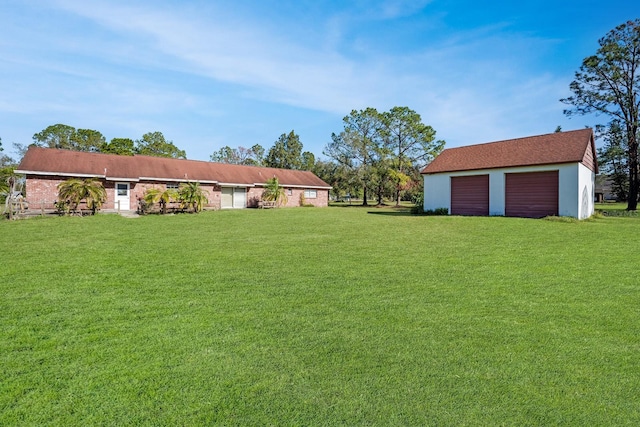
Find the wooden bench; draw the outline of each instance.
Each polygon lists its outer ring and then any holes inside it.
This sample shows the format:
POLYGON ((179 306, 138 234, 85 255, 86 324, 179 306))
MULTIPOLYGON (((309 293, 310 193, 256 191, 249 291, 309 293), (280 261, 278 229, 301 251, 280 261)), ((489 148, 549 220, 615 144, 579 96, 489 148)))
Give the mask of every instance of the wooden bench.
POLYGON ((259 201, 258 203, 258 207, 262 209, 275 208, 277 207, 277 202, 275 201, 259 201))

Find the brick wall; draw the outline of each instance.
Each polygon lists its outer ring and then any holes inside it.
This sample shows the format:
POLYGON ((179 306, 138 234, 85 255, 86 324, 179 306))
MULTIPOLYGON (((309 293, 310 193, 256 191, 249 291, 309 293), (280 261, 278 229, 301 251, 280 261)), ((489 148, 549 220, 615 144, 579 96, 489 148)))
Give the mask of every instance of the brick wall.
POLYGON ((58 184, 64 181, 62 178, 50 176, 28 175, 27 176, 25 188, 26 194, 26 199, 31 209, 37 209, 41 208, 48 209, 55 209, 54 204, 58 196, 58 184))
MULTIPOLYGON (((304 189, 292 188, 285 188, 285 193, 287 196, 287 203, 282 206, 287 207, 300 207, 300 198, 303 193, 304 195, 304 189)), ((309 198, 305 199, 305 204, 311 204, 317 207, 328 207, 329 195, 328 190, 316 190, 317 196, 316 198, 309 198)), ((257 207, 258 202, 261 198, 264 188, 260 187, 248 188, 247 201, 247 207, 257 207)))
MULTIPOLYGON (((53 203, 57 200, 58 192, 57 186, 67 178, 52 176, 27 175, 26 184, 26 198, 32 209, 44 207, 44 209, 54 209, 53 203)), ((167 183, 152 181, 130 182, 130 210, 136 210, 138 201, 144 197, 144 193, 150 188, 158 188, 164 191, 167 183)), ((202 189, 207 192, 208 202, 204 208, 216 210, 221 208, 221 186, 212 184, 201 184, 202 189)), ((102 180, 107 194, 107 201, 103 204, 102 209, 116 209, 115 202, 115 182, 102 180)), ((259 187, 247 188, 247 207, 257 207, 265 188, 259 187)), ((317 198, 307 198, 304 202, 319 207, 328 207, 328 190, 317 190, 317 198)), ((300 195, 304 193, 304 189, 286 189, 288 200, 285 207, 300 207, 300 195)))
MULTIPOLYGON (((137 183, 132 183, 131 191, 132 209, 137 209, 138 198, 143 199, 146 191, 151 188, 156 188, 165 191, 168 184, 155 181, 142 181, 137 183)), ((208 202, 205 204, 204 209, 211 210, 216 210, 220 209, 221 201, 221 190, 220 186, 213 184, 201 184, 201 187, 205 192, 208 202)))

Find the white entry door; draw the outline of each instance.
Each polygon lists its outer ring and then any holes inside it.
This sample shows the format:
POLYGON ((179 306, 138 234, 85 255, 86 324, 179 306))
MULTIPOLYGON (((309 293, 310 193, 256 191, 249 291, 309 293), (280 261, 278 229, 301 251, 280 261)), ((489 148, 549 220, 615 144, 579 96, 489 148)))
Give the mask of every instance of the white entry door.
POLYGON ((115 209, 118 209, 118 201, 119 203, 119 210, 130 210, 130 187, 129 183, 121 183, 119 182, 115 184, 115 209))

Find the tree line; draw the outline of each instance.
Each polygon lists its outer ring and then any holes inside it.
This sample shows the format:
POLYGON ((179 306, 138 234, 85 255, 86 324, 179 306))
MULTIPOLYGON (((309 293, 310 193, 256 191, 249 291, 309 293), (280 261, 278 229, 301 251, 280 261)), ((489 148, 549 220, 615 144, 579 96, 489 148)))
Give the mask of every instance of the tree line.
POLYGON ((135 154, 182 159, 186 159, 186 152, 178 148, 172 141, 168 141, 160 131, 146 133, 139 139, 135 141, 129 138, 113 138, 108 143, 100 131, 89 129, 77 129, 71 126, 63 124, 54 124, 33 135, 33 145, 43 147, 89 152, 106 153, 131 156, 135 154))
POLYGON ((294 131, 282 135, 266 153, 264 148, 258 144, 250 148, 225 146, 211 155, 211 161, 236 164, 253 165, 311 171, 333 187, 334 198, 354 197, 362 200, 362 205, 368 205, 372 195, 380 205, 386 199, 393 199, 398 205, 403 197, 411 199, 422 192, 421 169, 443 149, 445 141, 435 139, 435 130, 430 126, 423 124, 419 114, 407 107, 395 107, 387 112, 379 112, 374 108, 353 111, 343 118, 344 129, 338 133, 332 133, 331 140, 322 152, 330 161, 316 160, 313 153, 305 151, 299 137, 294 131))
MULTIPOLYGON (((377 203, 383 203, 383 199, 393 199, 398 205, 403 197, 412 198, 421 193, 420 169, 442 150, 445 141, 435 140, 435 130, 430 126, 423 124, 420 115, 407 107, 395 107, 387 112, 379 112, 372 107, 352 112, 343 118, 344 128, 341 132, 333 134, 323 153, 329 160, 317 160, 313 153, 305 151, 299 135, 293 130, 280 136, 267 151, 258 143, 249 148, 224 146, 211 154, 210 160, 215 162, 312 171, 332 186, 334 198, 354 197, 362 200, 365 206, 369 203, 370 197, 374 197, 377 203)), ((136 141, 129 138, 114 138, 108 143, 100 131, 89 129, 79 129, 63 124, 54 124, 33 135, 33 145, 44 147, 88 152, 133 155, 137 154, 182 159, 186 159, 186 152, 167 140, 161 132, 148 132, 136 141)), ((18 149, 27 150, 16 144, 18 149)))
POLYGON ((278 168, 298 170, 313 170, 315 163, 315 155, 307 151, 303 151, 303 145, 298 134, 293 130, 290 132, 281 134, 272 147, 267 152, 260 144, 256 144, 249 148, 241 146, 234 148, 229 146, 225 146, 214 152, 210 157, 210 161, 216 162, 234 164, 271 167, 278 168))
MULTIPOLYGON (((339 134, 333 133, 331 137, 332 141, 325 147, 324 154, 335 162, 335 167, 331 169, 342 178, 337 186, 355 187, 362 196, 362 204, 367 206, 370 194, 374 196, 379 205, 386 198, 393 198, 398 206, 404 194, 422 194, 422 182, 419 171, 444 148, 445 142, 435 138, 436 132, 432 127, 423 123, 420 115, 407 107, 394 107, 386 112, 379 112, 374 108, 367 108, 363 110, 352 110, 350 114, 343 118, 344 128, 339 134)), ((323 171, 317 171, 322 175, 323 171)))

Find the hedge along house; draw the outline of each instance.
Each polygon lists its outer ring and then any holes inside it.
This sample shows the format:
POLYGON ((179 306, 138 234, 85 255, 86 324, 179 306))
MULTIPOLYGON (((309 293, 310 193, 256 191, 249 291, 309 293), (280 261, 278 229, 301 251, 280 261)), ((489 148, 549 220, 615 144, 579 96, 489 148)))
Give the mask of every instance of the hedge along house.
POLYGON ((593 215, 594 208, 595 177, 598 171, 593 133, 591 129, 575 130, 449 149, 445 150, 421 171, 424 178, 424 209, 448 208, 451 215, 476 215, 480 216, 495 215, 537 218, 548 216, 565 216, 583 219, 593 215))
POLYGON ((32 209, 39 208, 51 209, 58 194, 57 184, 71 178, 99 178, 107 191, 107 200, 102 209, 135 210, 139 200, 149 188, 177 188, 183 182, 199 182, 202 188, 208 192, 208 203, 204 209, 216 209, 257 207, 267 180, 276 177, 288 196, 287 206, 299 206, 302 195, 306 204, 323 207, 328 205, 328 194, 331 187, 311 172, 252 166, 236 165, 199 161, 143 156, 125 156, 35 147, 31 146, 25 155, 16 172, 26 175, 26 197, 32 209))

